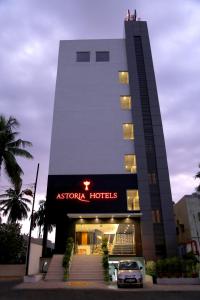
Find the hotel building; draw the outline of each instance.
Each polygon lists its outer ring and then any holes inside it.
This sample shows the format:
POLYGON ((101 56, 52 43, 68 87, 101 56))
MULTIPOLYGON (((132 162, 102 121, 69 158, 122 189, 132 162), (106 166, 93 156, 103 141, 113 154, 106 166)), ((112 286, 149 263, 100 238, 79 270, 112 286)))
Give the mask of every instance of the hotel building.
POLYGON ((64 40, 60 41, 51 145, 47 195, 47 212, 48 222, 56 225, 55 253, 64 253, 67 237, 74 237, 76 253, 83 254, 98 253, 103 238, 107 237, 110 256, 142 256, 149 260, 161 257, 176 255, 176 237, 165 145, 150 46, 146 21, 138 21, 135 16, 129 15, 124 24, 125 28, 125 39, 77 40, 64 40))

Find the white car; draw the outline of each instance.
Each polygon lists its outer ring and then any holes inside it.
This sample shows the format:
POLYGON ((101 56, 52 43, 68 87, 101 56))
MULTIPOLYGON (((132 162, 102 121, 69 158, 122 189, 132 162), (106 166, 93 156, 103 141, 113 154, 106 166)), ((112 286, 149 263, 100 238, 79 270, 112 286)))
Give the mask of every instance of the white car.
POLYGON ((117 281, 117 285, 119 288, 123 286, 133 285, 136 286, 143 287, 143 278, 141 270, 142 270, 142 267, 139 267, 138 263, 136 261, 128 260, 120 261, 118 266, 117 281))

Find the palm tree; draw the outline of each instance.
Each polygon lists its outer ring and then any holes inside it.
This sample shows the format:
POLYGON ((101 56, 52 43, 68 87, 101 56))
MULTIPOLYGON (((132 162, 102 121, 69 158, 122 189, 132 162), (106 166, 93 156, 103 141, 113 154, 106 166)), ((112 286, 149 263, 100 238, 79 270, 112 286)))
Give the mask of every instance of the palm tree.
POLYGON ((28 141, 25 141, 16 137, 20 134, 14 129, 19 127, 19 123, 15 118, 11 116, 7 120, 4 115, 0 115, 0 172, 3 164, 3 166, 5 171, 12 183, 15 185, 15 184, 20 185, 21 180, 21 176, 23 172, 21 168, 17 162, 15 156, 19 156, 24 157, 29 159, 34 157, 25 149, 23 149, 27 147, 25 146, 29 146, 33 145, 28 141))
POLYGON ((17 223, 17 221, 20 221, 28 217, 28 213, 30 210, 28 206, 31 202, 31 200, 23 196, 26 194, 26 191, 22 191, 21 188, 22 185, 21 182, 19 184, 14 186, 14 188, 8 188, 4 194, 0 195, 1 200, 0 201, 0 211, 4 212, 3 213, 3 217, 8 215, 7 223, 17 223))
MULTIPOLYGON (((195 178, 200 180, 200 172, 199 170, 195 176, 195 178)), ((198 193, 199 192, 200 192, 200 182, 196 189, 198 193)), ((200 165, 199 163, 199 167, 200 169, 200 165)))
MULTIPOLYGON (((43 227, 44 227, 46 214, 46 201, 44 200, 40 200, 39 205, 39 207, 38 211, 34 212, 33 217, 33 230, 37 225, 39 228, 39 233, 38 235, 39 239, 41 236, 41 232, 43 227)), ((48 231, 52 233, 53 227, 50 223, 48 226, 48 231)))

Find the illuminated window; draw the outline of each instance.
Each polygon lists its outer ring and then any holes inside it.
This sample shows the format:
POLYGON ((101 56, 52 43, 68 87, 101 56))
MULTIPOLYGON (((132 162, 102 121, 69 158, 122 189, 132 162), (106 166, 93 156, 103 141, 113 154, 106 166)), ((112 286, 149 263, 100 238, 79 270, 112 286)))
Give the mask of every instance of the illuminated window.
POLYGON ((136 209, 136 211, 140 210, 139 196, 138 191, 139 190, 127 190, 127 210, 131 211, 135 211, 136 209))
POLYGON ((161 222, 160 211, 158 210, 153 210, 152 213, 152 217, 153 223, 160 223, 161 222))
POLYGON ((90 60, 90 52, 85 52, 87 51, 83 52, 78 52, 76 53, 77 57, 76 56, 77 62, 89 62, 90 60))
POLYGON ((117 74, 119 74, 119 82, 122 84, 129 84, 129 75, 127 71, 121 71, 117 74))
POLYGON ((125 155, 124 158, 124 166, 126 171, 130 173, 136 173, 136 156, 133 154, 128 154, 130 155, 125 155))
POLYGON ((127 123, 123 124, 123 138, 127 140, 133 140, 134 138, 134 128, 132 123, 127 123))
POLYGON ((130 110, 131 108, 131 97, 129 96, 120 96, 120 103, 121 109, 126 110, 130 110))

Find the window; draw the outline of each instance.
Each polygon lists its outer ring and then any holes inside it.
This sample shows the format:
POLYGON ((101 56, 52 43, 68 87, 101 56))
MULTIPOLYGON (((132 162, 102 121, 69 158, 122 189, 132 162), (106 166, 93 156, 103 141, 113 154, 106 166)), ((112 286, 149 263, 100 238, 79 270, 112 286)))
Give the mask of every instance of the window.
POLYGON ((136 156, 134 154, 130 154, 128 155, 124 155, 124 164, 125 170, 129 173, 136 173, 136 156))
POLYGON ((132 123, 124 123, 123 126, 123 138, 127 140, 133 140, 134 138, 134 128, 132 123))
POLYGON ((121 109, 126 110, 130 110, 131 108, 131 97, 129 96, 120 96, 120 103, 121 109))
POLYGON ((109 52, 107 51, 100 51, 96 52, 96 61, 98 62, 102 62, 109 61, 109 52))
POLYGON ((90 60, 90 52, 77 52, 76 55, 77 53, 77 58, 76 56, 77 62, 89 62, 90 60))
POLYGON ((129 84, 129 75, 127 71, 120 71, 118 72, 119 76, 119 82, 122 84, 129 84))
POLYGON ((156 174, 154 173, 150 173, 148 174, 149 184, 156 184, 157 180, 156 179, 156 174))
POLYGON ((152 213, 152 217, 153 223, 160 223, 161 222, 160 211, 158 210, 153 210, 152 213))
POLYGON ((126 191, 127 195, 127 210, 130 211, 136 211, 140 210, 139 198, 138 191, 139 190, 128 190, 126 191))

